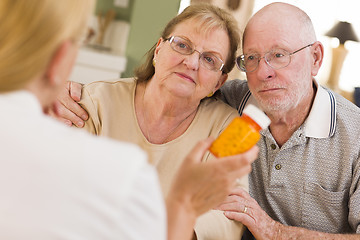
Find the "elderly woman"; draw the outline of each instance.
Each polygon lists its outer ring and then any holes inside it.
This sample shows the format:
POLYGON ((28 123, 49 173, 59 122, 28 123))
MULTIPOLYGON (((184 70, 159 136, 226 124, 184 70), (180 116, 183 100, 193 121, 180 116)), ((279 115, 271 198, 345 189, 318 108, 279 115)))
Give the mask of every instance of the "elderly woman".
MULTIPOLYGON (((230 14, 219 8, 211 5, 201 4, 190 6, 168 23, 157 43, 148 53, 147 61, 135 72, 135 78, 123 79, 116 82, 97 82, 84 86, 80 103, 90 116, 83 127, 92 133, 138 144, 149 153, 151 163, 157 167, 163 192, 167 195, 175 173, 192 146, 199 140, 210 136, 217 137, 220 133, 237 114, 235 110, 221 102, 209 97, 223 85, 227 78, 227 73, 233 68, 235 56, 239 43, 239 33, 236 22, 230 14)), ((214 239, 240 239, 242 227, 226 219, 221 212, 214 212, 198 223, 197 233, 199 240, 209 235, 214 239), (215 219, 212 215, 218 215, 215 219)), ((211 160, 213 156, 208 153, 204 156, 203 161, 211 160)), ((248 187, 245 180, 243 186, 248 187)))
POLYGON ((1 150, 0 187, 2 195, 0 199, 0 239, 157 239, 161 240, 190 239, 192 235, 196 217, 213 207, 225 198, 237 177, 250 172, 250 162, 255 159, 256 149, 247 154, 226 158, 204 164, 200 162, 212 141, 207 140, 199 143, 184 160, 175 177, 166 200, 167 213, 167 224, 164 202, 154 167, 149 164, 143 151, 131 144, 117 142, 88 135, 75 129, 69 129, 43 114, 53 102, 57 93, 62 89, 74 63, 78 46, 85 28, 88 17, 93 10, 94 1, 88 0, 0 0, 0 9, 0 107, 2 116, 0 122, 0 142, 1 150), (64 147, 64 151, 59 151, 59 146, 64 147))

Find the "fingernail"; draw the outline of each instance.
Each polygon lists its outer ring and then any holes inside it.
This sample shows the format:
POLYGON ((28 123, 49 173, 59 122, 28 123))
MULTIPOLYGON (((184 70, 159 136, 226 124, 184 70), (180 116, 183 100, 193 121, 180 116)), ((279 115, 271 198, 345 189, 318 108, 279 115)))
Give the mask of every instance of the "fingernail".
POLYGON ((78 123, 77 121, 77 126, 79 127, 83 127, 84 123, 79 121, 78 123))
POLYGON ((84 120, 87 120, 88 116, 87 115, 83 115, 80 117, 84 120))

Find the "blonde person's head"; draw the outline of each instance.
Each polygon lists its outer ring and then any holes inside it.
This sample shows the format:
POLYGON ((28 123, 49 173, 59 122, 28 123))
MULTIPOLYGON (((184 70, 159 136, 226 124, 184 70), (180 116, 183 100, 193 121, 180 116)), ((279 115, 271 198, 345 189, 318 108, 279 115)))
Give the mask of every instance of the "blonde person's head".
POLYGON ((84 34, 89 16, 93 10, 94 0, 0 0, 0 92, 12 91, 24 88, 27 84, 35 78, 43 74, 53 55, 61 44, 67 40, 80 41, 84 34))
MULTIPOLYGON (((230 72, 234 66, 236 53, 240 43, 240 34, 237 22, 235 18, 230 13, 225 10, 210 4, 203 4, 195 4, 188 7, 181 13, 172 19, 166 26, 161 35, 162 39, 167 39, 174 30, 177 25, 190 19, 196 20, 201 26, 203 31, 210 31, 216 29, 223 29, 228 34, 230 47, 228 56, 225 62, 223 72, 226 73, 230 72)), ((152 63, 156 44, 147 52, 145 62, 140 67, 135 70, 135 76, 139 82, 144 81, 149 81, 156 71, 152 63)))

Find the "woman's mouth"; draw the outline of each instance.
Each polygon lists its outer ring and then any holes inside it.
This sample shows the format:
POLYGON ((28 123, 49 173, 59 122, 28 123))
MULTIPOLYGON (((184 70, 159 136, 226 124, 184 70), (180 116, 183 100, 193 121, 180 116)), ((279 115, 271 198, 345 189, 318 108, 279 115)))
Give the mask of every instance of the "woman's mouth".
POLYGON ((176 74, 180 77, 184 79, 192 82, 195 83, 194 79, 188 75, 184 73, 181 73, 177 72, 176 74))

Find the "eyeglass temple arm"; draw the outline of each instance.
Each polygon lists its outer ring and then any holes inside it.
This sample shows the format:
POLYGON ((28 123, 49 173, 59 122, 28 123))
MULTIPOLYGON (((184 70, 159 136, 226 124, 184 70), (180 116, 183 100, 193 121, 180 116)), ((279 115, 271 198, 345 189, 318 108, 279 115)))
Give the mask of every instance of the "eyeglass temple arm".
POLYGON ((313 45, 314 43, 310 44, 309 44, 291 53, 290 55, 292 55, 304 49, 313 45))

